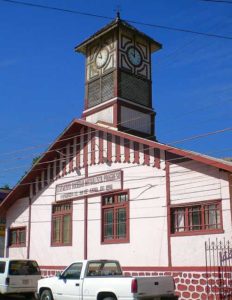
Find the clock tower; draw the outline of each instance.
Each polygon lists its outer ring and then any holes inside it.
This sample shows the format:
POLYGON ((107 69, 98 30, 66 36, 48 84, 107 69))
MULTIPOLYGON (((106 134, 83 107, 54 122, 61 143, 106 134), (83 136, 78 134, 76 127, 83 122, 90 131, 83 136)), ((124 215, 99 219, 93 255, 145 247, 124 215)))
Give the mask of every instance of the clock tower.
POLYGON ((120 19, 119 14, 116 19, 79 45, 75 47, 75 51, 83 53, 86 57, 85 99, 84 111, 82 116, 86 121, 109 127, 132 134, 151 139, 155 139, 154 123, 155 113, 152 107, 152 91, 151 68, 151 54, 160 49, 162 45, 138 30, 125 21, 120 19))

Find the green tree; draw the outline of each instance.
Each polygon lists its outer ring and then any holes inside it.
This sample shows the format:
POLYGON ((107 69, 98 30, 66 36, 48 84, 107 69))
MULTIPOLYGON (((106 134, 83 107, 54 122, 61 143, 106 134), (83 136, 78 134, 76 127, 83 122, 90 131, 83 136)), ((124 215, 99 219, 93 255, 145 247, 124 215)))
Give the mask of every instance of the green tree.
POLYGON ((7 184, 6 184, 2 186, 1 189, 10 190, 10 186, 7 184))
POLYGON ((32 167, 40 158, 40 156, 36 156, 38 157, 33 158, 32 163, 32 167))

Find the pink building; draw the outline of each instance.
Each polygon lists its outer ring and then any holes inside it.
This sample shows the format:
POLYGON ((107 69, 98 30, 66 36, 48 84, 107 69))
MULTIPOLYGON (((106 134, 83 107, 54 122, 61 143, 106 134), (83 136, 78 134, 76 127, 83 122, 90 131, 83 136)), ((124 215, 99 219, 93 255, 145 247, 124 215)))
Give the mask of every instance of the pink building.
POLYGON ((70 124, 6 198, 0 208, 6 211, 6 239, 5 256, 37 259, 46 277, 77 259, 113 258, 120 261, 126 273, 150 276, 150 275, 171 274, 175 277, 177 292, 181 295, 180 299, 219 299, 222 288, 228 288, 231 282, 221 280, 228 270, 223 268, 223 262, 227 257, 213 264, 208 258, 212 244, 206 244, 210 238, 219 253, 223 248, 222 240, 231 240, 232 211, 231 207, 232 199, 232 164, 226 161, 169 146, 156 141, 154 127, 155 112, 152 108, 151 81, 151 54, 161 48, 160 44, 119 18, 118 18, 76 47, 76 51, 84 54, 86 58, 85 108, 81 119, 74 120, 70 124))
MULTIPOLYGON (((5 241, 5 229, 6 221, 5 216, 3 213, 0 217, 0 256, 2 257, 4 255, 5 241)), ((0 187, 0 204, 3 201, 10 192, 11 190, 7 187, 0 187)))

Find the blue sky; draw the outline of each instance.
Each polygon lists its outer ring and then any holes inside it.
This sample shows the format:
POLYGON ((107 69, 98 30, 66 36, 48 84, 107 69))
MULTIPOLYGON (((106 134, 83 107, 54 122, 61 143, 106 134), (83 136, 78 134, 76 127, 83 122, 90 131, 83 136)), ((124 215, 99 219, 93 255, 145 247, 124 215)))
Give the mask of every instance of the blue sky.
MULTIPOLYGON (((84 56, 74 52, 74 47, 110 21, 106 19, 14 4, 0 0, 0 121, 0 186, 7 184, 13 187, 29 167, 33 158, 41 154, 72 120, 81 116, 84 96, 84 56)), ((208 37, 141 25, 133 24, 137 28, 163 44, 163 49, 153 55, 153 106, 157 112, 156 125, 156 135, 160 142, 172 144, 177 147, 196 151, 218 157, 232 157, 232 135, 231 131, 183 142, 179 141, 189 137, 232 127, 232 40, 208 37)), ((27 2, 85 12, 114 18, 116 9, 120 6, 122 19, 180 28, 232 37, 232 4, 194 0, 100 0, 96 1, 56 0, 23 0, 27 2)))

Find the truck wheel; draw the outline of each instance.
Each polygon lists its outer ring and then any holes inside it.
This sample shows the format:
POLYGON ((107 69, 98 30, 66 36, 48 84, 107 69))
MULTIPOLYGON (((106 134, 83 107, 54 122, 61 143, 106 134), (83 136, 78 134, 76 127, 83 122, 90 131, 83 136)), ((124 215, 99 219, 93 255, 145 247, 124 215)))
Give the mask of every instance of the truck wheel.
POLYGON ((40 300, 53 300, 52 292, 48 289, 46 289, 41 293, 40 298, 40 300))

